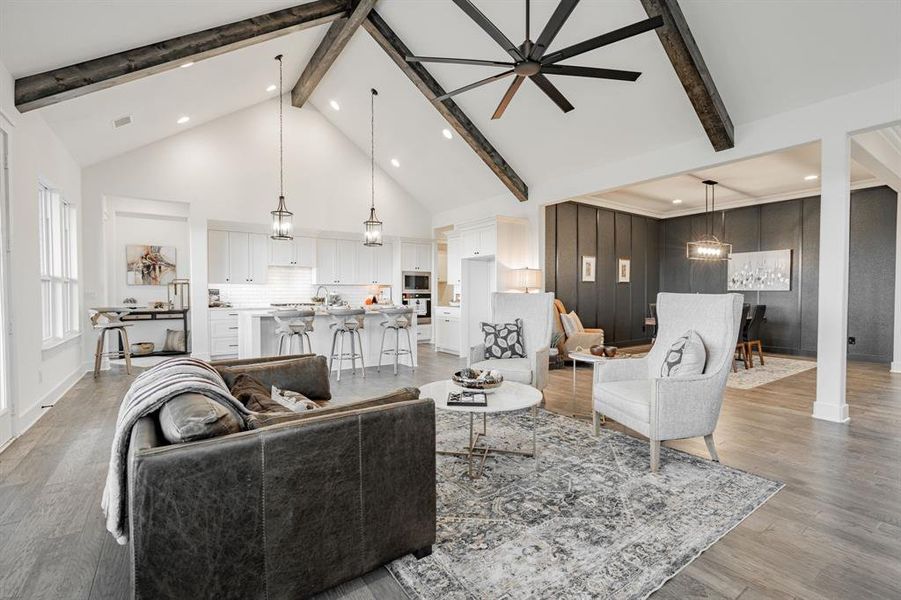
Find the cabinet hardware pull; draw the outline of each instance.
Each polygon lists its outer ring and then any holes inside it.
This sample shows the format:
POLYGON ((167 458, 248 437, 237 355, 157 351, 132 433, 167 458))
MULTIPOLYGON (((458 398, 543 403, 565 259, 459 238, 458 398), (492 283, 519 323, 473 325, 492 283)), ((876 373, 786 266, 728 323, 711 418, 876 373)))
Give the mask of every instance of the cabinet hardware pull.
POLYGON ((239 346, 236 344, 232 344, 234 345, 229 345, 229 347, 233 347, 235 348, 239 346))
POLYGON ((236 327, 230 327, 227 329, 232 330, 237 330, 240 328, 236 327))

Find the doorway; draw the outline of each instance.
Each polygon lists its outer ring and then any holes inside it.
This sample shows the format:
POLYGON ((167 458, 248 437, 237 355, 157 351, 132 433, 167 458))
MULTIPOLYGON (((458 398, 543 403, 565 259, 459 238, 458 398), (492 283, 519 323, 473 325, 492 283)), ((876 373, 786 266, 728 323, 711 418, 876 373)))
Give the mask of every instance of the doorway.
POLYGON ((0 328, 0 398, 0 450, 13 438, 13 428, 12 388, 10 380, 9 350, 11 339, 11 324, 8 299, 8 271, 10 247, 9 236, 9 181, 8 158, 8 136, 6 131, 0 127, 0 328))

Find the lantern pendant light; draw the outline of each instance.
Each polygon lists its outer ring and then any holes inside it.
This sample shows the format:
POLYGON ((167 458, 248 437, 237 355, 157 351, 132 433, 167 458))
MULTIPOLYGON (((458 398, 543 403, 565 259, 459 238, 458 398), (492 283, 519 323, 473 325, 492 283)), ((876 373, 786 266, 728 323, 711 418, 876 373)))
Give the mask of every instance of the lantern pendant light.
POLYGON ((374 205, 375 190, 374 185, 374 141, 375 137, 374 128, 375 117, 374 116, 374 101, 378 93, 374 87, 371 91, 371 201, 369 217, 364 223, 364 235, 363 242, 365 246, 382 246, 382 222, 377 218, 374 205))
POLYGON ((705 215, 707 223, 707 233, 697 240, 686 244, 686 255, 688 259, 706 261, 727 261, 731 259, 732 245, 721 241, 713 234, 713 223, 715 216, 715 186, 719 183, 711 180, 705 180, 705 215))
POLYGON ((276 240, 293 240, 293 213, 287 210, 284 193, 284 155, 283 132, 283 84, 282 61, 283 55, 279 54, 275 58, 279 63, 279 130, 280 190, 277 210, 271 211, 272 224, 271 239, 276 240))

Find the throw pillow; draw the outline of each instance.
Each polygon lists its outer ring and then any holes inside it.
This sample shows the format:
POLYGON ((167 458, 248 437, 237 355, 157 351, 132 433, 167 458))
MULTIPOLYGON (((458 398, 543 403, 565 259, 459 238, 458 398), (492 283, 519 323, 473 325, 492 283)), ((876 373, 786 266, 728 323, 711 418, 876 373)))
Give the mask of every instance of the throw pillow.
POLYGON ((575 332, 584 332, 584 327, 579 317, 574 311, 570 311, 569 316, 571 321, 575 332))
POLYGON ((271 399, 292 412, 304 412, 308 410, 318 409, 319 407, 316 403, 306 397, 302 394, 288 390, 283 390, 273 385, 271 388, 271 399))
POLYGON ((190 442, 235 433, 243 429, 242 421, 233 411, 219 403, 198 393, 185 393, 174 397, 164 404, 159 413, 160 428, 165 439, 171 444, 190 442))
POLYGON ((259 413, 274 413, 287 412, 286 408, 272 398, 271 390, 264 384, 252 376, 247 374, 239 374, 235 379, 230 390, 231 394, 250 410, 259 413))
POLYGON ((660 377, 684 377, 703 374, 707 356, 703 342, 697 332, 693 330, 689 330, 677 339, 670 347, 661 366, 660 377))
POLYGON ((483 323, 481 325, 484 336, 485 354, 485 359, 496 359, 521 358, 526 356, 524 348, 522 330, 522 319, 517 319, 512 323, 497 324, 483 323))
POLYGON ((570 337, 574 333, 575 329, 574 325, 569 314, 560 313, 559 317, 566 337, 570 337))
POLYGON ((176 330, 166 329, 166 336, 163 348, 164 351, 173 351, 186 352, 186 343, 185 332, 181 330, 176 330))

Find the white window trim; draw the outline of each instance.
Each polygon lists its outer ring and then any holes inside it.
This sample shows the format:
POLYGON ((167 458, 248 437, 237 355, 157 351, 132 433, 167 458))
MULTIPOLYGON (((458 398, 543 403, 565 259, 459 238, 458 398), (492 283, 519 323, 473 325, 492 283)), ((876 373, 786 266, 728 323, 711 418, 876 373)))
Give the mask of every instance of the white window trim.
POLYGON ((38 181, 40 268, 42 320, 42 351, 62 345, 81 336, 80 299, 80 285, 77 269, 77 213, 75 205, 67 201, 56 188, 43 181, 38 181), (49 327, 50 335, 46 335, 49 327))

